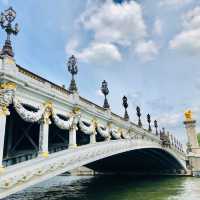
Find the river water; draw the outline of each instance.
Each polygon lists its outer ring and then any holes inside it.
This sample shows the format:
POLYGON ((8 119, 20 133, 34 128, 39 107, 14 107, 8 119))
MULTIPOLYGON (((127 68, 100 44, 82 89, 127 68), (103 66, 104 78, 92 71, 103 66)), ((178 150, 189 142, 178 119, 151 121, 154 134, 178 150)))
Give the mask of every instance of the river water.
POLYGON ((30 188, 6 198, 6 200, 73 200, 200 200, 200 178, 180 177, 147 177, 143 178, 128 176, 59 176, 43 183, 30 188))

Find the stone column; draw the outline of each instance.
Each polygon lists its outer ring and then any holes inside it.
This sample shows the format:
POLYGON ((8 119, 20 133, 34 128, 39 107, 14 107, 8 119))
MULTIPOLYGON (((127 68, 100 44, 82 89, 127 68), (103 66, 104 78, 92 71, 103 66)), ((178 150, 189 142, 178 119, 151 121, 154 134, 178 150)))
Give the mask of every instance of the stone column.
POLYGON ((90 136, 90 144, 92 144, 96 143, 96 133, 92 133, 90 136))
POLYGON ((49 130, 49 120, 45 121, 46 120, 42 120, 40 124, 40 131, 39 135, 40 133, 39 144, 39 155, 43 157, 47 158, 49 154, 48 150, 48 146, 49 130))
POLYGON ((191 111, 189 111, 185 113, 185 118, 186 118, 184 122, 187 134, 188 140, 189 145, 191 148, 192 153, 200 153, 200 149, 197 138, 196 129, 196 121, 192 119, 192 116, 191 111))
POLYGON ((0 112, 0 173, 4 172, 3 159, 4 144, 5 136, 6 120, 6 114, 2 112, 1 114, 0 112))
MULTIPOLYGON (((4 168, 2 163, 3 161, 4 142, 5 136, 6 120, 6 116, 10 114, 9 109, 8 111, 8 106, 11 104, 15 90, 16 90, 16 84, 12 82, 2 82, 4 83, 0 83, 0 173, 4 171, 4 168)), ((1 67, 3 66, 2 63, 0 63, 1 67)))
POLYGON ((39 147, 39 155, 45 158, 47 158, 49 155, 48 148, 49 132, 49 124, 51 123, 50 118, 50 117, 52 113, 52 106, 53 108, 52 102, 48 101, 49 102, 44 103, 45 111, 44 110, 43 116, 41 120, 40 128, 40 132, 39 147))
POLYGON ((69 148, 72 148, 77 147, 76 138, 76 132, 77 128, 76 124, 73 124, 69 131, 69 148))

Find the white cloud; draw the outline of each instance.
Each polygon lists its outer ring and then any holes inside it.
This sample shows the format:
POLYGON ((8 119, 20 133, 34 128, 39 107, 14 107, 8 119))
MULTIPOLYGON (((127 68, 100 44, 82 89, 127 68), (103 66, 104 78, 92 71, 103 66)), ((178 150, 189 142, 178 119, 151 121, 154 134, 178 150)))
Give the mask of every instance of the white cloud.
MULTIPOLYGON (((158 51, 156 46, 153 41, 147 41, 148 36, 146 25, 143 18, 143 13, 141 5, 135 1, 125 1, 121 4, 117 4, 112 0, 106 0, 104 1, 96 1, 88 4, 86 11, 82 14, 77 22, 78 26, 82 28, 85 31, 89 31, 92 36, 91 41, 87 44, 85 48, 80 51, 75 53, 84 61, 89 62, 109 61, 107 62, 122 61, 122 55, 121 48, 126 48, 127 50, 134 49, 137 56, 147 61, 153 59, 153 56, 157 55, 158 51)), ((77 41, 72 40, 67 46, 66 49, 67 53, 75 51, 75 47, 77 49, 78 45, 77 41)), ((161 27, 159 28, 157 27, 157 32, 161 31, 161 27)), ((161 26, 159 23, 157 26, 161 26)))
POLYGON ((199 28, 200 20, 200 7, 198 6, 192 10, 187 13, 183 18, 183 31, 176 35, 170 42, 170 46, 172 49, 176 49, 186 53, 193 54, 200 54, 200 26, 199 28))
POLYGON ((94 32, 94 36, 95 40, 105 42, 112 42, 116 43, 120 45, 130 45, 133 41, 144 38, 147 34, 146 31, 146 27, 142 15, 142 10, 140 5, 134 1, 126 2, 122 4, 115 4, 112 0, 108 0, 99 7, 91 9, 91 11, 84 13, 80 21, 80 22, 85 28, 94 32))
POLYGON ((161 20, 162 19, 157 18, 155 21, 154 25, 154 29, 153 32, 158 35, 161 35, 163 30, 163 24, 161 20))
POLYGON ((86 48, 81 52, 77 54, 77 57, 84 61, 88 62, 101 63, 108 63, 114 61, 121 61, 122 57, 116 46, 109 43, 93 43, 87 48, 86 48))
POLYGON ((159 2, 160 6, 180 6, 185 5, 192 2, 192 0, 162 0, 159 2))
POLYGON ((173 127, 178 125, 183 119, 183 115, 179 113, 176 113, 172 114, 168 113, 163 115, 159 117, 158 116, 159 122, 162 126, 164 126, 173 127))
POLYGON ((200 20, 200 6, 198 6, 194 8, 187 13, 183 16, 183 24, 184 28, 189 29, 195 29, 199 28, 200 20))
POLYGON ((122 59, 122 57, 116 46, 111 44, 112 43, 99 43, 95 42, 90 44, 90 46, 86 48, 81 51, 77 51, 78 43, 79 42, 75 39, 74 39, 67 45, 66 50, 66 52, 70 54, 75 54, 77 58, 83 61, 88 62, 98 63, 105 64, 111 62, 117 61, 121 61, 122 59))
POLYGON ((77 38, 72 38, 66 46, 65 50, 66 50, 67 53, 71 55, 72 54, 76 54, 77 52, 77 50, 76 50, 79 45, 79 42, 77 38))
POLYGON ((153 41, 149 40, 150 41, 145 41, 138 43, 138 44, 135 49, 136 56, 137 55, 140 59, 141 61, 146 62, 151 60, 155 58, 154 57, 158 54, 158 49, 159 49, 158 47, 153 41))
POLYGON ((198 30, 194 30, 184 31, 177 35, 170 43, 170 47, 173 49, 177 49, 183 52, 185 52, 191 54, 200 54, 200 29, 196 29, 198 30))

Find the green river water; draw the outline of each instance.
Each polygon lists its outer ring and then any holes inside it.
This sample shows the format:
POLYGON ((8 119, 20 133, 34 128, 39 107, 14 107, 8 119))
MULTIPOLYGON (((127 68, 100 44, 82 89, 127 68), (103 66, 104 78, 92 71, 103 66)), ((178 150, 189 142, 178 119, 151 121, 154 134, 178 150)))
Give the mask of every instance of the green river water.
POLYGON ((6 200, 73 200, 200 200, 200 178, 184 177, 145 177, 119 176, 59 176, 43 183, 30 188, 6 198, 6 200))

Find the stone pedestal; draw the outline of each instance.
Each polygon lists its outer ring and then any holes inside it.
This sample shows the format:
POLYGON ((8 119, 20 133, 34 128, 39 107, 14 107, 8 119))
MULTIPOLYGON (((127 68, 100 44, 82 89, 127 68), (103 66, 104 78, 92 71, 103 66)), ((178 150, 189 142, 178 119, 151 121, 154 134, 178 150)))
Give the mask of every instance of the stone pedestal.
POLYGON ((187 134, 188 140, 189 145, 191 150, 190 151, 195 154, 199 154, 200 156, 200 149, 197 138, 196 129, 196 121, 194 120, 189 120, 184 122, 187 134))
POLYGON ((186 120, 184 122, 187 134, 188 140, 188 154, 189 168, 191 169, 193 177, 194 176, 200 176, 200 148, 198 142, 196 131, 196 121, 192 119, 192 113, 193 112, 189 111, 185 113, 186 120))
POLYGON ((11 74, 9 75, 17 76, 18 70, 18 69, 15 62, 14 58, 7 55, 3 55, 2 57, 1 55, 0 62, 0 71, 5 72, 7 73, 5 74, 11 74))
POLYGON ((200 176, 200 156, 196 155, 198 154, 192 154, 191 152, 188 156, 188 158, 191 170, 192 170, 192 175, 195 176, 200 176))

